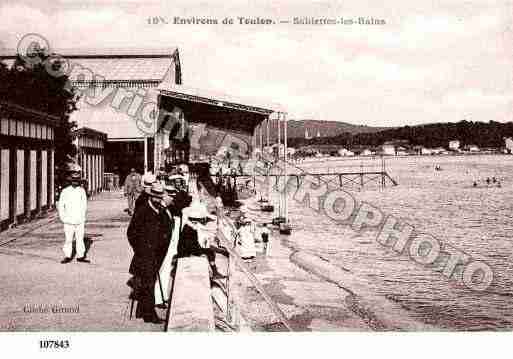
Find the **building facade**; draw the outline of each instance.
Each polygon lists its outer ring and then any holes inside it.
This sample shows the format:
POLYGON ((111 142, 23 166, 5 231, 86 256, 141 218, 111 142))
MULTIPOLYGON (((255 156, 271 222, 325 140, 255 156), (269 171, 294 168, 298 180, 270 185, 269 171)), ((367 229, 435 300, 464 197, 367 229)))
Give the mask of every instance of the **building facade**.
POLYGON ((160 154, 162 145, 154 141, 157 123, 157 87, 162 84, 180 84, 182 80, 180 59, 177 48, 140 49, 127 48, 123 49, 97 49, 63 50, 59 53, 74 65, 69 78, 73 86, 85 92, 78 104, 78 110, 71 114, 71 120, 76 122, 78 126, 91 129, 107 135, 107 140, 104 145, 104 171, 118 175, 122 183, 132 167, 141 173, 154 169, 155 155, 160 154))
POLYGON ((81 128, 73 132, 74 143, 77 148, 76 162, 82 169, 82 176, 86 183, 86 190, 90 195, 100 192, 104 187, 103 183, 104 173, 104 164, 105 160, 104 156, 105 144, 107 140, 107 134, 88 128, 81 128))
POLYGON ((58 123, 58 118, 36 111, 29 110, 14 104, 0 103, 0 230, 4 230, 14 224, 25 222, 40 215, 46 211, 53 208, 55 203, 54 192, 54 130, 58 123))

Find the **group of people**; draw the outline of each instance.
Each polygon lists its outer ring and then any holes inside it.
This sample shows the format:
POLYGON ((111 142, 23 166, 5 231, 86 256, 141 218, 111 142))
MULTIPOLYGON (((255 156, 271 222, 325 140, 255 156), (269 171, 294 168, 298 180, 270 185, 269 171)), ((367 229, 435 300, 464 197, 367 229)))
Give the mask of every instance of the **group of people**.
POLYGON ((236 234, 236 246, 242 259, 251 259, 255 258, 257 251, 257 246, 261 246, 261 252, 264 254, 268 254, 270 234, 269 224, 264 223, 262 224, 258 224, 246 217, 243 213, 235 222, 236 234))
MULTIPOLYGON (((185 176, 178 174, 174 174, 160 180, 151 174, 146 174, 141 178, 143 190, 135 199, 130 190, 137 187, 137 176, 131 177, 127 192, 129 197, 129 210, 132 216, 127 231, 128 241, 134 252, 129 271, 132 276, 127 283, 132 289, 130 298, 137 301, 136 318, 142 318, 145 322, 162 323, 163 319, 158 317, 155 307, 165 307, 168 300, 170 282, 175 260, 182 257, 206 255, 210 265, 212 278, 224 277, 217 269, 215 262, 216 253, 226 254, 225 250, 214 245, 206 228, 206 224, 214 218, 209 213, 206 206, 199 198, 190 196, 187 190, 188 184, 185 176), (133 197, 134 203, 130 204, 133 197)), ((133 170, 128 176, 133 176, 133 170)))
MULTIPOLYGON (((196 193, 194 197, 190 195, 187 171, 183 170, 157 179, 155 175, 148 173, 142 176, 132 169, 125 180, 125 194, 128 199, 128 211, 131 216, 127 231, 128 242, 133 250, 133 257, 128 271, 132 276, 127 283, 132 289, 129 297, 137 302, 136 317, 152 323, 162 323, 163 319, 158 317, 155 307, 165 307, 168 301, 170 283, 173 269, 178 258, 190 256, 206 256, 210 265, 210 272, 212 280, 226 277, 218 271, 216 264, 216 253, 227 255, 227 250, 213 243, 211 231, 207 229, 207 224, 216 219, 208 211, 200 192, 196 193)), ((84 231, 87 209, 87 195, 81 184, 81 172, 72 172, 69 185, 62 190, 58 203, 59 217, 64 225, 65 241, 63 249, 65 258, 60 262, 64 264, 72 261, 72 242, 76 241, 76 261, 84 263, 91 263, 86 257, 86 249, 84 241, 84 231)), ((266 225, 257 228, 253 221, 241 216, 235 223, 237 231, 237 245, 242 258, 249 259, 256 257, 255 243, 262 243, 266 253, 269 240, 269 230, 266 225)), ((222 208, 223 204, 221 198, 216 197, 216 207, 222 208)))
MULTIPOLYGON (((143 191, 144 183, 144 179, 140 174, 136 172, 135 168, 131 168, 129 174, 127 175, 123 186, 124 190, 124 194, 127 199, 128 207, 127 211, 130 216, 134 213, 135 203, 137 199, 143 191)), ((183 165, 173 169, 171 176, 173 176, 177 179, 183 182, 186 187, 190 179, 189 178, 187 166, 183 165)), ((169 175, 162 170, 164 169, 160 169, 155 177, 156 180, 164 184, 169 180, 169 175)), ((150 172, 147 175, 153 176, 150 172)))
MULTIPOLYGON (((487 187, 492 187, 490 186, 501 188, 502 186, 500 180, 495 177, 489 178, 491 177, 487 177, 484 181, 485 182, 487 187)), ((478 187, 478 181, 474 181, 473 183, 473 187, 478 187)))

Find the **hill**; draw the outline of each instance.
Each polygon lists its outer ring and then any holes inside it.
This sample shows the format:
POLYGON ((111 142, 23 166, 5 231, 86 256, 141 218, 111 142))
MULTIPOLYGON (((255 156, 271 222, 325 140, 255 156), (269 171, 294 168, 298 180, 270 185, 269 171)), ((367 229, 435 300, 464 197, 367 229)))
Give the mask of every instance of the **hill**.
MULTIPOLYGON (((375 133, 387 129, 384 127, 374 127, 362 125, 356 125, 344 122, 332 121, 302 120, 289 120, 287 129, 288 139, 299 138, 305 139, 305 130, 307 130, 310 137, 316 137, 318 132, 321 137, 331 137, 349 133, 349 134, 368 133, 375 133)), ((272 123, 270 129, 270 140, 272 141, 277 139, 277 133, 276 124, 272 123)))
POLYGON ((335 145, 353 148, 363 146, 369 146, 373 147, 381 145, 389 141, 401 141, 412 146, 439 147, 447 147, 450 140, 459 140, 462 145, 476 145, 482 148, 500 148, 504 146, 504 138, 509 137, 513 137, 513 122, 501 123, 493 121, 487 123, 481 122, 461 121, 456 123, 439 123, 415 126, 406 126, 395 128, 390 128, 373 132, 345 133, 328 137, 316 138, 309 140, 302 138, 295 138, 290 141, 291 147, 297 147, 305 145, 335 145))

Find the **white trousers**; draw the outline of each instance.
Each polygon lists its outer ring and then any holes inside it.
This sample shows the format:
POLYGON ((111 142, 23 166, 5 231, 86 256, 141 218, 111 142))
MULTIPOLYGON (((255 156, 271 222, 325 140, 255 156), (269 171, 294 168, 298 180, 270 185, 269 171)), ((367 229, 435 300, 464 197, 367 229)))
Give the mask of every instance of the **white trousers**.
POLYGON ((72 254, 72 245, 74 238, 76 242, 76 252, 77 258, 84 257, 85 253, 84 234, 84 228, 85 226, 83 222, 82 224, 64 224, 65 244, 64 242, 63 251, 66 258, 71 258, 72 254))

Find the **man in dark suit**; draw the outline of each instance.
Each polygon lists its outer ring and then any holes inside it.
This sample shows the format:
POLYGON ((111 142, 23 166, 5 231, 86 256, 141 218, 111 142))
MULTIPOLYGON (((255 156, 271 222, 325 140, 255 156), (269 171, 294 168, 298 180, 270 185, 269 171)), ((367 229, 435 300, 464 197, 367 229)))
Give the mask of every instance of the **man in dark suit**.
POLYGON ((129 272, 134 275, 133 285, 134 287, 134 298, 138 300, 136 312, 136 317, 142 317, 145 322, 150 322, 158 324, 164 321, 157 316, 155 310, 155 305, 154 288, 157 278, 157 274, 166 255, 169 245, 171 237, 173 223, 169 216, 164 212, 162 203, 163 193, 163 186, 159 183, 154 183, 151 188, 148 200, 140 205, 135 212, 128 227, 127 234, 128 240, 134 252, 134 257, 130 266, 129 272))
POLYGON ((156 182, 156 179, 154 175, 150 173, 146 173, 142 178, 143 186, 143 190, 139 195, 135 201, 135 207, 134 211, 143 203, 147 202, 152 185, 156 182))

